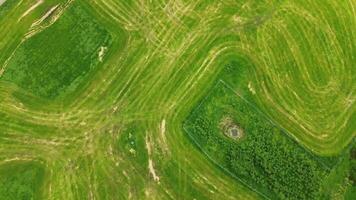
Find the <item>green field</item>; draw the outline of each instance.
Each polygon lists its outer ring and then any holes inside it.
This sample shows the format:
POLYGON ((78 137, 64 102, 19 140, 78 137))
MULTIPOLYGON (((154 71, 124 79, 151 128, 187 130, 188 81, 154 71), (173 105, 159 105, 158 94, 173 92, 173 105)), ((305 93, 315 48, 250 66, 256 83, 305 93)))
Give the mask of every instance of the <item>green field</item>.
POLYGON ((9 61, 5 72, 2 79, 13 83, 29 92, 40 97, 52 99, 65 94, 69 90, 74 91, 79 83, 85 79, 86 75, 94 70, 99 61, 98 54, 100 47, 107 48, 110 44, 110 36, 108 32, 93 21, 91 16, 75 4, 68 8, 61 18, 54 24, 40 33, 35 35, 30 39, 23 42, 15 52, 9 61))
POLYGON ((356 31, 356 3, 352 0, 329 1, 319 0, 227 0, 223 1, 203 0, 192 1, 74 0, 0 0, 0 200, 123 199, 232 199, 355 199, 356 163, 354 136, 356 132, 355 92, 356 88, 356 31), (228 137, 231 127, 239 131, 241 138, 228 137))

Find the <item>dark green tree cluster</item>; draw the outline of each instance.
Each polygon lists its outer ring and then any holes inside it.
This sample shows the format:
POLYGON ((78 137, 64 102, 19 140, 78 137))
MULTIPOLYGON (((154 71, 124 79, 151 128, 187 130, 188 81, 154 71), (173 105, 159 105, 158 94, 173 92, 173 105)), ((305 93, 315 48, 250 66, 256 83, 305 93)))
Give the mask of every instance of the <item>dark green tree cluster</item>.
POLYGON ((229 171, 245 183, 264 194, 274 199, 318 199, 320 196, 320 190, 321 184, 326 175, 326 171, 314 157, 292 140, 281 130, 274 125, 265 117, 249 104, 237 96, 227 88, 222 85, 214 90, 203 103, 202 105, 191 114, 185 124, 185 127, 188 133, 201 148, 206 153, 224 168, 229 171), (231 117, 244 130, 245 136, 241 141, 236 141, 225 136, 219 128, 219 121, 226 116, 231 117))

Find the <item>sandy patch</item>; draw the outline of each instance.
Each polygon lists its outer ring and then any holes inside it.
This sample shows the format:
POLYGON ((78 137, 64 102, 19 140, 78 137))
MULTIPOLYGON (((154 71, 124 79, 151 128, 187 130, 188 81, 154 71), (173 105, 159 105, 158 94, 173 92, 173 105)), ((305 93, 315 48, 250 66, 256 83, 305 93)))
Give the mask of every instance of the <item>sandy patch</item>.
POLYGON ((1 161, 0 164, 7 163, 7 162, 26 161, 32 161, 36 160, 36 159, 29 157, 20 157, 14 156, 16 157, 6 159, 1 161))
POLYGON ((74 0, 70 0, 62 6, 59 5, 59 4, 53 7, 49 10, 46 13, 46 14, 32 24, 30 30, 26 33, 24 38, 23 41, 24 41, 40 32, 49 27, 56 22, 68 7, 73 1, 74 0), (47 20, 50 22, 46 23, 42 23, 45 19, 49 18, 49 17, 51 18, 47 20))
POLYGON ((153 164, 153 162, 150 158, 149 160, 149 170, 151 174, 153 177, 154 181, 159 182, 160 179, 157 175, 154 169, 153 164))
POLYGON ((159 183, 160 178, 159 177, 156 173, 152 159, 150 158, 151 156, 151 144, 149 140, 148 133, 147 134, 145 139, 146 141, 146 146, 148 154, 149 159, 148 166, 149 171, 152 176, 154 180, 155 181, 159 183))
POLYGON ((0 0, 0 6, 4 3, 5 3, 6 0, 0 0))
POLYGON ((107 49, 107 47, 105 47, 101 46, 100 49, 99 54, 98 52, 99 61, 102 62, 103 62, 103 58, 107 49))
POLYGON ((166 121, 164 118, 161 123, 160 130, 161 128, 161 135, 162 133, 164 136, 165 133, 166 128, 165 130, 166 127, 166 121))
POLYGON ((160 144, 162 144, 162 148, 164 149, 167 154, 169 151, 166 138, 166 121, 167 120, 163 119, 160 124, 159 126, 160 132, 160 144))
POLYGON ((31 25, 31 27, 33 27, 39 25, 41 23, 53 13, 59 6, 59 4, 57 4, 57 5, 53 7, 44 15, 38 20, 31 25))
POLYGON ((18 20, 19 21, 22 19, 35 9, 45 1, 43 0, 38 0, 36 3, 27 10, 23 14, 18 20))
POLYGON ((256 92, 251 82, 249 82, 248 87, 249 91, 253 94, 256 94, 256 92))

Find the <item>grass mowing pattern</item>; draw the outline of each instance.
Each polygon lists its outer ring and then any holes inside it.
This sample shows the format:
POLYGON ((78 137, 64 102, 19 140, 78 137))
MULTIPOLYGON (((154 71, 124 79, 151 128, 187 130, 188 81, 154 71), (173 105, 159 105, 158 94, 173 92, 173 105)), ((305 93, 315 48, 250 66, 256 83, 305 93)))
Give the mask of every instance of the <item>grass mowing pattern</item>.
MULTIPOLYGON (((89 15, 91 20, 111 35, 111 44, 104 53, 103 62, 98 64, 79 85, 56 101, 42 98, 28 89, 7 81, 0 80, 0 164, 5 165, 13 160, 37 163, 40 159, 48 172, 41 195, 46 199, 235 199, 262 199, 260 196, 215 166, 191 143, 182 129, 182 123, 200 100, 209 91, 228 60, 241 57, 249 61, 248 70, 242 74, 232 71, 230 80, 244 80, 239 82, 240 94, 248 97, 277 124, 282 127, 305 148, 322 155, 335 155, 342 152, 354 136, 354 98, 354 80, 353 73, 355 34, 352 28, 355 24, 352 1, 277 1, 273 0, 251 1, 183 1, 47 0, 23 16, 38 1, 24 0, 0 18, 0 79, 14 67, 9 65, 10 61, 20 59, 16 53, 24 44, 43 34, 49 39, 49 32, 75 5, 89 15), (56 10, 42 22, 36 23, 57 5, 56 10)), ((97 63, 98 57, 92 56, 89 63, 97 63)), ((340 189, 340 196, 345 195, 344 189, 340 189)), ((350 185, 346 184, 346 191, 350 191, 350 185)), ((54 81, 60 77, 48 77, 54 81)), ((330 187, 336 185, 331 180, 330 187)), ((80 67, 89 69, 88 65, 80 67)), ((106 38, 95 38, 102 41, 106 38)))
POLYGON ((256 93, 259 97, 261 107, 278 123, 288 130, 297 140, 317 153, 327 155, 336 154, 350 142, 354 136, 356 127, 355 122, 355 76, 356 72, 354 68, 356 48, 355 42, 356 36, 354 31, 350 31, 349 27, 356 26, 355 11, 350 7, 354 7, 350 1, 343 1, 337 2, 317 0, 318 1, 288 1, 281 6, 271 19, 258 30, 256 36, 247 36, 248 40, 251 45, 247 51, 258 67, 256 71, 258 81, 256 93))

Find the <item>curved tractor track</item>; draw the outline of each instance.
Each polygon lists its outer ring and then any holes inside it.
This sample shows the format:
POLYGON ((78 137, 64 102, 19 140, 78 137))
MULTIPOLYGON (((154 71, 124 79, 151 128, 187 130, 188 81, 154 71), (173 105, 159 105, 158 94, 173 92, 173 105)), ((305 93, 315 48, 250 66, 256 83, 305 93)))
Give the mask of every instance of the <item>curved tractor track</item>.
MULTIPOLYGON (((112 35, 112 44, 104 51, 98 69, 77 92, 61 101, 51 101, 39 98, 9 82, 0 80, 0 164, 34 161, 44 165, 47 175, 43 199, 188 199, 192 197, 214 199, 259 199, 258 195, 219 170, 204 157, 187 138, 181 127, 184 119, 197 102, 209 89, 226 59, 241 54, 250 60, 254 67, 251 71, 250 84, 259 107, 301 144, 315 153, 326 155, 337 154, 349 143, 355 134, 351 120, 355 114, 355 30, 351 29, 356 26, 354 1, 348 1, 285 1, 182 1, 160 1, 78 0, 71 1, 57 0, 37 1, 38 6, 31 8, 37 2, 22 0, 4 18, 0 18, 0 78, 6 71, 8 61, 19 46, 32 37, 25 37, 31 29, 31 25, 57 4, 63 11, 74 4, 86 9, 112 35)), ((62 12, 56 12, 60 20, 62 12)))

